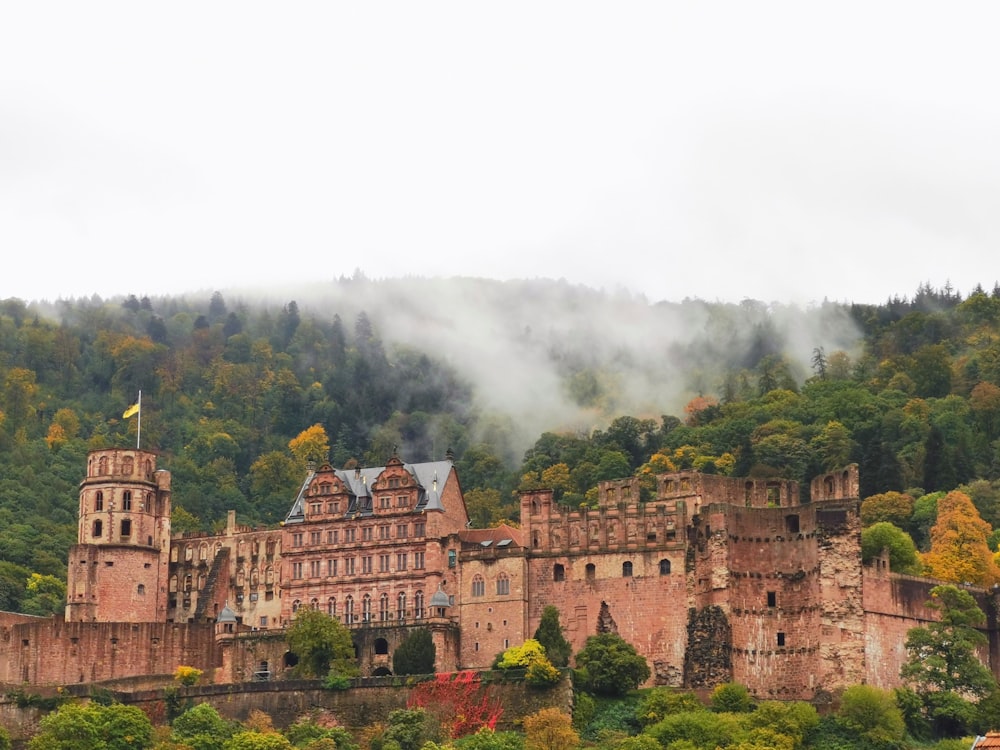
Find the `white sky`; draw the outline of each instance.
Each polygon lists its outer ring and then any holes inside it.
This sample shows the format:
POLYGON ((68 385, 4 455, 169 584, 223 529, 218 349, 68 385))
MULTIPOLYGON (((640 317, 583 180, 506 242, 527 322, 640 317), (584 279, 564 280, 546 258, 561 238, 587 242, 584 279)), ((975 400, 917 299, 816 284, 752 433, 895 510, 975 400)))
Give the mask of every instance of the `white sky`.
POLYGON ((166 294, 333 279, 360 269, 371 278, 414 276, 548 277, 660 299, 883 302, 891 295, 910 296, 923 281, 965 292, 1000 281, 1000 99, 998 95, 1000 4, 993 2, 516 2, 83 2, 5 1, 0 14, 0 298, 51 299, 91 295, 166 294))

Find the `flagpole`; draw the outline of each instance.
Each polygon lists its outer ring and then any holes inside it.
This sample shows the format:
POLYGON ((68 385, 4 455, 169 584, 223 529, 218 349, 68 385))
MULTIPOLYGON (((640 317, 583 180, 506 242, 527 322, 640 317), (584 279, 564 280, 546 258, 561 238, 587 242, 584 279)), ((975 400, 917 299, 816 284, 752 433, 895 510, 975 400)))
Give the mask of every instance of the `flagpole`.
POLYGON ((137 402, 138 406, 137 415, 137 450, 141 449, 140 448, 141 428, 141 388, 138 393, 138 400, 137 402))

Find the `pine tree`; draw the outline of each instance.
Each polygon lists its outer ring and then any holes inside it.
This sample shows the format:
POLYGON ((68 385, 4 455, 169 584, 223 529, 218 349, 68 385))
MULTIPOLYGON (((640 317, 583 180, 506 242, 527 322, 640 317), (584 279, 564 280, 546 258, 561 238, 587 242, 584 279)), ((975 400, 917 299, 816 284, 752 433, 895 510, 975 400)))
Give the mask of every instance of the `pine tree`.
POLYGON ((425 628, 420 628, 409 635, 395 650, 393 654, 393 670, 396 675, 430 674, 434 672, 436 656, 436 648, 429 630, 425 628))
POLYGON ((563 634, 563 628, 560 623, 558 609, 552 605, 547 605, 544 609, 539 625, 533 636, 545 649, 546 656, 553 665, 560 668, 567 666, 572 652, 572 646, 563 634))

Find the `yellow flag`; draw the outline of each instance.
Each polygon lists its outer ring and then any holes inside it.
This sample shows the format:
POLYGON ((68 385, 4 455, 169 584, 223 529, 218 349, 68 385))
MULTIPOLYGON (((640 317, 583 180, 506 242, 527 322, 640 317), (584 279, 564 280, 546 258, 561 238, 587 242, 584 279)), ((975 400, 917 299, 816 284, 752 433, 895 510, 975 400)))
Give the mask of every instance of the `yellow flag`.
POLYGON ((123 414, 123 419, 126 419, 138 413, 140 408, 139 404, 137 403, 129 407, 123 414))

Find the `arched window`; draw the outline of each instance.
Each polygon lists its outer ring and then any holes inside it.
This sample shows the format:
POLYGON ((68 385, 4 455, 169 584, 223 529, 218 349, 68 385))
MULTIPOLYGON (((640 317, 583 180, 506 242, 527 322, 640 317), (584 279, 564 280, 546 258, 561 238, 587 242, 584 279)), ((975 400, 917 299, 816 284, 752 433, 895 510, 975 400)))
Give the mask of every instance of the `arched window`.
POLYGON ((416 591, 414 595, 414 617, 418 619, 424 617, 424 595, 422 591, 416 591))
POLYGON ((370 594, 365 594, 362 600, 362 622, 370 622, 372 613, 372 602, 370 594))
POLYGON ((96 538, 101 537, 103 533, 103 522, 98 519, 93 522, 92 532, 92 536, 96 538))
POLYGON ((319 611, 319 602, 318 598, 313 598, 311 599, 310 604, 310 608, 315 611, 319 611))
POLYGON ((336 605, 336 597, 329 597, 327 605, 327 614, 332 617, 336 616, 337 612, 336 605))
POLYGON ((506 573, 500 572, 496 580, 496 591, 497 595, 510 595, 510 580, 506 573))
POLYGON ((485 591, 485 582, 482 576, 477 574, 474 577, 472 581, 472 586, 471 593, 473 597, 480 597, 484 595, 485 591))
POLYGON ((384 622, 390 620, 390 614, 389 595, 386 593, 382 593, 379 599, 379 619, 384 622))
POLYGON ((145 594, 145 588, 144 584, 138 584, 137 587, 137 595, 142 596, 146 595, 145 594))
POLYGON ((374 643, 374 653, 377 655, 387 655, 389 652, 388 641, 384 638, 377 638, 374 643))
POLYGON ((631 561, 627 561, 622 564, 622 577, 633 577, 633 564, 631 561))
POLYGON ((184 580, 184 592, 190 592, 192 588, 192 578, 191 574, 186 574, 184 580))
POLYGON ((405 592, 400 592, 397 597, 397 620, 405 620, 407 598, 405 592))
POLYGON ((595 580, 596 576, 596 566, 592 563, 588 563, 585 568, 585 576, 586 580, 591 581, 595 580))
POLYGON ((134 466, 134 459, 130 456, 124 456, 122 462, 122 474, 128 476, 132 475, 134 466))
POLYGON ((257 587, 259 583, 259 570, 255 567, 250 569, 250 585, 253 587, 257 587))
POLYGON ((293 614, 297 612, 301 606, 301 601, 297 599, 292 602, 292 606, 291 610, 293 614))
POLYGON ((169 582, 169 593, 177 593, 178 580, 176 575, 170 577, 169 582))
POLYGON ((661 559, 659 562, 659 571, 660 575, 669 575, 671 571, 671 564, 669 559, 661 559))
POLYGON ((348 625, 354 622, 354 601, 352 596, 348 595, 345 599, 344 605, 345 621, 348 625))
POLYGON ((565 568, 563 564, 556 563, 553 567, 553 580, 558 582, 559 581, 565 581, 565 568))
POLYGON ((203 590, 207 579, 207 577, 204 573, 200 573, 198 577, 198 589, 199 591, 203 590))

